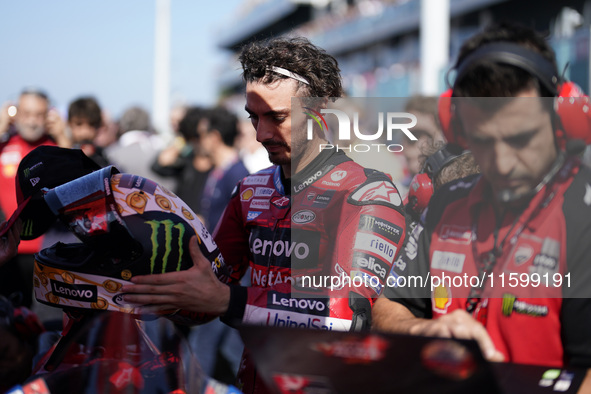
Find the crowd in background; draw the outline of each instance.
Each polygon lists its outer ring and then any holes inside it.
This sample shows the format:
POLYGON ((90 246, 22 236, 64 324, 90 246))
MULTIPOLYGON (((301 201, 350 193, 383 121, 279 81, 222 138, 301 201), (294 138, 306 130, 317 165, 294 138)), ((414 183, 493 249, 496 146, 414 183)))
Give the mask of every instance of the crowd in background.
MULTIPOLYGON (((185 201, 212 232, 226 206, 232 191, 239 180, 271 165, 264 147, 258 142, 250 120, 221 106, 208 107, 178 105, 170 111, 170 122, 173 132, 172 138, 157 133, 152 126, 149 112, 139 106, 132 106, 125 110, 119 119, 113 120, 93 96, 82 96, 71 100, 66 114, 61 114, 51 106, 50 96, 42 90, 24 89, 17 103, 5 103, 0 114, 0 219, 6 220, 16 208, 15 189, 15 175, 21 159, 37 146, 48 145, 80 149, 100 167, 114 165, 119 171, 143 176, 154 181, 172 191, 185 201)), ((40 304, 32 295, 32 272, 35 253, 58 242, 77 242, 75 236, 59 221, 44 236, 34 240, 21 242, 15 264, 6 264, 0 267, 0 291, 11 303, 32 309, 46 329, 58 331, 61 326, 61 310, 40 304)), ((444 140, 437 124, 436 98, 416 97, 409 101, 406 110, 415 113, 419 119, 418 141, 408 142, 403 154, 392 154, 390 160, 364 163, 369 157, 362 155, 353 159, 361 160, 362 164, 389 173, 401 191, 405 191, 414 175, 420 171, 421 147, 428 150, 432 143, 444 140)), ((238 332, 217 320, 191 329, 183 328, 206 374, 231 382, 238 368, 242 347, 238 332)))
MULTIPOLYGON (((485 360, 558 368, 589 367, 591 342, 587 329, 591 314, 588 290, 589 219, 591 215, 591 173, 581 160, 586 145, 590 145, 588 99, 577 85, 559 77, 555 56, 545 39, 529 28, 505 23, 489 27, 464 43, 456 66, 455 85, 440 98, 412 97, 403 110, 413 115, 413 134, 398 153, 359 156, 353 146, 364 139, 357 130, 351 142, 347 133, 337 142, 340 149, 315 150, 326 144, 330 129, 308 119, 308 142, 303 135, 306 120, 291 113, 292 98, 341 97, 343 93, 337 60, 305 39, 279 39, 246 47, 240 57, 246 83, 245 106, 253 126, 223 106, 173 108, 171 120, 175 135, 168 141, 152 129, 149 113, 138 107, 129 108, 115 124, 106 120, 95 98, 85 97, 73 100, 64 119, 51 109, 47 93, 25 89, 15 107, 3 107, 0 118, 0 206, 5 217, 18 210, 14 200, 21 190, 14 180, 20 161, 37 146, 48 145, 82 149, 99 167, 115 165, 119 170, 148 178, 183 198, 210 231, 224 261, 218 265, 191 249, 192 266, 185 271, 136 276, 121 289, 124 302, 162 310, 221 316, 225 323, 302 327, 320 315, 335 330, 362 331, 369 328, 393 333, 477 340, 485 360), (359 289, 361 297, 331 297, 319 308, 294 302, 292 261, 306 262, 311 246, 315 246, 318 261, 340 277, 376 277, 378 285, 359 289), (507 272, 528 278, 543 274, 569 278, 568 285, 527 286, 510 291, 492 284, 493 273, 503 278, 507 272), (428 278, 433 272, 436 278, 477 278, 483 282, 461 286, 451 282, 428 286, 398 286, 400 278, 428 278), (298 232, 315 235, 299 243, 290 237, 298 232), (319 208, 289 213, 298 204, 319 208), (277 167, 249 175, 270 165, 264 151, 277 167), (291 256, 297 245, 307 252, 291 256), (505 101, 476 100, 489 97, 509 99, 505 101), (258 193, 269 198, 250 201, 258 193), (342 153, 345 148, 356 164, 342 153)), ((206 374, 231 383, 238 367, 239 388, 252 393, 265 388, 247 350, 240 363, 242 346, 235 330, 217 320, 184 331, 206 374)), ((53 226, 42 239, 21 242, 16 257, 0 270, 1 292, 12 304, 32 308, 46 330, 60 330, 59 315, 46 313, 32 297, 31 273, 36 251, 57 241, 70 242, 66 229, 53 226)), ((32 239, 33 229, 17 224, 0 241, 6 254, 17 238, 32 239)), ((26 167, 24 177, 34 185, 40 178, 28 178, 26 167)), ((591 373, 587 373, 586 384, 591 385, 591 373)))
MULTIPOLYGON (((117 121, 113 121, 101 107, 97 99, 90 96, 76 98, 69 105, 67 114, 63 116, 52 107, 48 94, 40 90, 24 89, 16 106, 8 102, 1 108, 0 120, 0 220, 6 220, 16 208, 15 176, 21 159, 39 145, 55 145, 66 148, 80 149, 100 167, 114 165, 119 171, 143 176, 154 181, 179 195, 200 217, 207 227, 213 230, 226 205, 237 182, 248 174, 270 166, 267 156, 259 154, 265 149, 258 143, 249 123, 240 122, 235 114, 222 107, 179 106, 172 109, 170 120, 174 135, 172 139, 159 134, 153 129, 148 111, 136 106, 129 107, 117 121)), ((38 303, 32 295, 32 272, 35 253, 58 242, 77 242, 75 236, 59 221, 43 237, 30 241, 22 241, 14 261, 0 267, 1 294, 13 304, 31 308, 48 330, 59 330, 61 326, 61 310, 38 303)), ((235 331, 217 321, 192 333, 185 329, 186 334, 191 336, 190 341, 200 348, 208 346, 208 350, 200 351, 202 367, 211 375, 215 375, 217 344, 228 336, 225 354, 226 363, 218 364, 218 374, 224 374, 224 369, 237 370, 242 345, 235 331)))

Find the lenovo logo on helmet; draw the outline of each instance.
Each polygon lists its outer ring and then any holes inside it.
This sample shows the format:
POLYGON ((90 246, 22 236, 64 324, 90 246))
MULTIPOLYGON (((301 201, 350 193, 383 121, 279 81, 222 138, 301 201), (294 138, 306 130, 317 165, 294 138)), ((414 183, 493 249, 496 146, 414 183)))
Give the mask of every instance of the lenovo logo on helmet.
POLYGON ((52 292, 55 296, 64 298, 72 300, 88 302, 97 302, 97 291, 96 286, 92 285, 81 285, 70 284, 63 282, 52 280, 50 280, 51 284, 52 292))

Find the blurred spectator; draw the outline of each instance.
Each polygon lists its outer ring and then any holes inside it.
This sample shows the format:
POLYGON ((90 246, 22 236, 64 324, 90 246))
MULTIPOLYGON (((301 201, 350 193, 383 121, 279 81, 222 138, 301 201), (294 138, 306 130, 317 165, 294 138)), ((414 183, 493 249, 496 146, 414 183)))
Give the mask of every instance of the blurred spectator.
POLYGON ((139 107, 131 107, 125 111, 119 121, 119 128, 120 136, 117 142, 113 143, 104 150, 108 161, 116 166, 120 171, 142 176, 152 180, 171 190, 175 190, 176 184, 173 179, 160 176, 151 169, 152 164, 156 158, 158 154, 165 146, 164 140, 153 132, 150 121, 150 117, 147 111, 139 107))
POLYGON ((189 107, 179 123, 178 130, 182 139, 177 138, 173 144, 160 152, 152 167, 155 172, 162 176, 174 177, 177 181, 177 187, 175 192, 182 200, 186 202, 193 211, 198 214, 202 211, 201 202, 203 191, 208 176, 213 166, 211 160, 203 151, 200 145, 197 130, 198 125, 204 114, 204 109, 200 107, 189 107))
POLYGON ((151 132, 152 128, 151 124, 150 117, 147 111, 139 107, 132 107, 127 109, 119 120, 120 134, 123 134, 130 131, 142 131, 151 132))
POLYGON ((238 123, 236 115, 221 107, 217 107, 206 111, 198 125, 199 143, 203 150, 210 158, 214 166, 212 171, 209 175, 206 183, 201 204, 206 226, 214 229, 230 199, 232 191, 240 180, 249 174, 247 170, 234 147, 235 140, 238 134, 238 123))
POLYGON ((239 152, 239 155, 249 173, 254 173, 271 166, 272 164, 269 160, 268 153, 261 143, 256 140, 256 133, 249 118, 239 119, 238 128, 238 135, 235 141, 235 145, 239 152))
MULTIPOLYGON (((103 149, 95 145, 94 141, 102 124, 102 116, 101 109, 95 98, 91 97, 80 97, 70 103, 68 111, 68 126, 70 129, 72 140, 72 147, 81 150, 100 167, 105 167, 109 164, 103 153, 103 149)), ((72 233, 64 223, 57 220, 45 234, 42 242, 41 249, 47 248, 58 242, 69 243, 75 243, 79 242, 78 238, 72 233)), ((57 314, 55 309, 35 302, 34 310, 43 321, 54 319, 60 315, 59 310, 57 314)))
MULTIPOLYGON (((207 179, 201 203, 201 213, 205 220, 206 225, 211 229, 215 227, 224 210, 229 203, 232 192, 240 180, 249 174, 234 147, 235 140, 238 134, 237 118, 234 114, 222 107, 218 107, 205 111, 197 126, 199 145, 211 160, 214 166, 207 179)), ((191 343, 205 372, 220 379, 224 377, 216 375, 216 364, 219 364, 218 354, 222 355, 230 367, 232 377, 237 373, 243 348, 243 344, 237 331, 217 319, 209 323, 195 327, 191 334, 191 343)))
POLYGON ((94 141, 98 134, 98 131, 102 125, 102 118, 101 109, 97 101, 92 97, 81 97, 72 102, 69 107, 68 114, 68 125, 71 131, 73 147, 81 150, 101 167, 105 167, 109 164, 103 153, 103 149, 95 145, 94 141))
POLYGON ((172 130, 175 136, 179 136, 179 131, 180 123, 185 116, 187 112, 187 106, 180 104, 173 106, 170 112, 170 122, 172 130))
POLYGON ((117 141, 118 131, 118 126, 116 122, 114 122, 109 112, 103 109, 101 113, 102 123, 101 127, 98 130, 97 136, 95 137, 94 142, 95 146, 99 147, 104 149, 117 141))
MULTIPOLYGON (((47 94, 39 90, 24 90, 19 98, 15 116, 10 116, 8 112, 9 104, 4 105, 0 114, 0 206, 3 218, 13 213, 17 207, 15 183, 15 178, 18 166, 23 157, 39 145, 59 145, 63 147, 70 147, 70 142, 65 132, 65 125, 58 112, 49 108, 50 104, 47 94)), ((39 251, 42 241, 41 237, 34 240, 20 242, 15 264, 9 263, 0 268, 0 294, 9 296, 14 292, 21 292, 23 296, 23 305, 30 307, 32 300, 32 272, 35 253, 39 251)))

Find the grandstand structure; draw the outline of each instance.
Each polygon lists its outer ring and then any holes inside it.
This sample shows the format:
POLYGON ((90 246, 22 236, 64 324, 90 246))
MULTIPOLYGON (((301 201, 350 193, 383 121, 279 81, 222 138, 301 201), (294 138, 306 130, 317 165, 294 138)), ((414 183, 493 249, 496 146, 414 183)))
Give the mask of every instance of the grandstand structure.
POLYGON ((447 73, 453 64, 461 43, 487 24, 504 20, 516 21, 548 33, 556 52, 560 67, 565 70, 565 76, 579 84, 585 91, 590 92, 589 72, 591 0, 468 0, 246 0, 234 18, 219 36, 217 45, 233 54, 232 60, 220 68, 218 79, 219 92, 222 99, 241 94, 243 89, 236 54, 243 45, 253 41, 283 35, 303 35, 336 57, 341 68, 347 95, 354 97, 404 97, 425 92, 423 81, 427 75, 436 79, 438 92, 445 90, 447 73), (447 22, 442 30, 445 42, 432 35, 426 36, 421 32, 422 20, 428 7, 433 5, 435 1, 447 6, 434 8, 432 13, 439 13, 447 22), (448 48, 445 63, 435 69, 425 66, 426 54, 441 47, 448 48), (421 40, 428 44, 432 42, 431 49, 421 48, 421 40))

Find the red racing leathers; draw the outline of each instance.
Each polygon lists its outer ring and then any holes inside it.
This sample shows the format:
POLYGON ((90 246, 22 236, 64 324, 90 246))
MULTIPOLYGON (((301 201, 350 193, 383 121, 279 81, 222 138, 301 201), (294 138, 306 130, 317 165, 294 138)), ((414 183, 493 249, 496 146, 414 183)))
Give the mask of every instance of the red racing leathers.
MULTIPOLYGON (((395 187, 383 173, 363 168, 341 152, 325 149, 306 168, 289 179, 283 178, 281 167, 275 166, 247 177, 239 184, 214 233, 214 237, 226 263, 226 268, 219 270, 220 277, 232 284, 229 311, 224 317, 225 321, 253 324, 335 330, 357 330, 370 326, 371 304, 382 291, 388 274, 404 238, 404 222, 401 199, 395 187), (236 284, 250 266, 251 287, 243 287, 236 284)), ((248 362, 242 364, 239 376, 244 392, 264 392, 255 378, 254 368, 248 362)))

